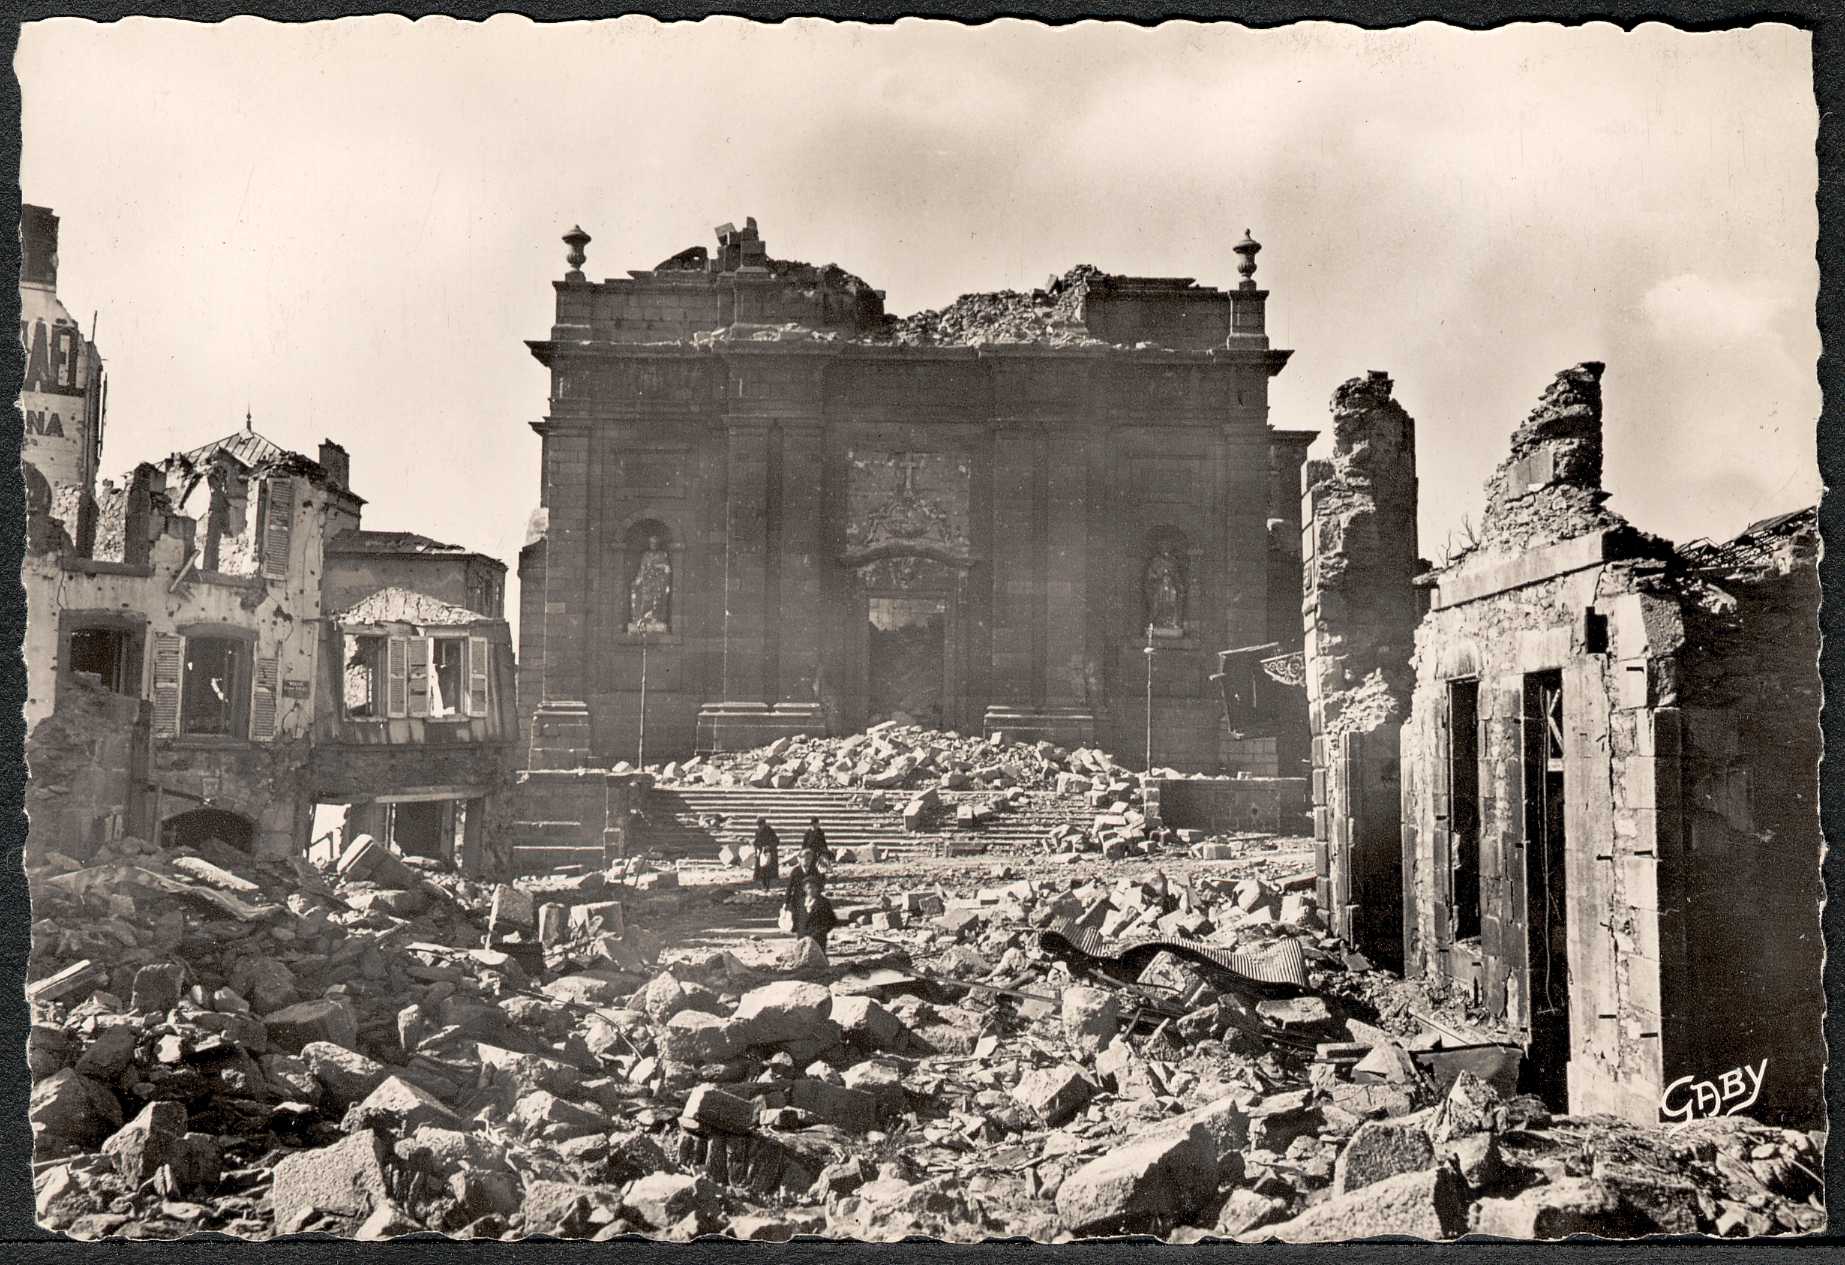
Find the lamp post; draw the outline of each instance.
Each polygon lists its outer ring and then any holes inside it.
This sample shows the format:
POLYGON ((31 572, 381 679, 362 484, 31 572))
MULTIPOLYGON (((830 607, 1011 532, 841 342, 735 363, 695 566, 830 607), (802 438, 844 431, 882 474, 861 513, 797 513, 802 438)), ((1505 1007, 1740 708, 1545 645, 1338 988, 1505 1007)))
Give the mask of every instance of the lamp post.
POLYGON ((1143 652, 1146 658, 1145 771, 1150 778, 1151 770, 1152 721, 1154 646, 1154 625, 1150 622, 1147 627, 1146 644, 1143 652))
POLYGON ((639 720, 637 748, 637 768, 645 768, 645 730, 647 717, 648 645, 644 630, 640 635, 641 652, 640 679, 639 720))

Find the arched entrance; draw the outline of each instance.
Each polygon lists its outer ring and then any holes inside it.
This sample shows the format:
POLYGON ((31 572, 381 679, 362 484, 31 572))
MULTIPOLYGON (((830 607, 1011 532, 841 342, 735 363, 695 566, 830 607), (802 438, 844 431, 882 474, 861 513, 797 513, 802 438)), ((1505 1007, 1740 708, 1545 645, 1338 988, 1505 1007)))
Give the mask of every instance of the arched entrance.
POLYGON ((253 850, 255 824, 241 815, 219 808, 201 807, 168 818, 160 826, 160 842, 163 847, 174 848, 201 847, 214 840, 246 852, 253 850))
POLYGON ((866 725, 892 719, 938 728, 962 728, 965 705, 960 666, 964 653, 961 613, 964 568, 921 554, 900 554, 861 565, 856 571, 863 611, 866 725))

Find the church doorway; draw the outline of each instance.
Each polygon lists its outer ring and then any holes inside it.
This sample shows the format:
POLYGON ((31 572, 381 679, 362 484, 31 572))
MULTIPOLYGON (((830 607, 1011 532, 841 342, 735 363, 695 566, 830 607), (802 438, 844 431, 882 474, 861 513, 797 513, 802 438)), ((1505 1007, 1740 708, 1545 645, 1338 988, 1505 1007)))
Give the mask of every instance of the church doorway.
POLYGON ((869 598, 868 710, 870 723, 896 719, 938 728, 944 727, 947 671, 947 602, 941 598, 873 596, 869 598))

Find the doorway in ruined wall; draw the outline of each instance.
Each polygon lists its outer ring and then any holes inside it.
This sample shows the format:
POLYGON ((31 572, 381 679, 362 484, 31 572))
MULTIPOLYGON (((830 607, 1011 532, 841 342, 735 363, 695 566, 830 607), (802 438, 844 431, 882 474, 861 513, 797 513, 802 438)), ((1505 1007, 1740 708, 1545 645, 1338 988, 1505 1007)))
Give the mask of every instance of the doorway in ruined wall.
POLYGON ((253 847, 255 825, 250 819, 229 811, 212 807, 201 807, 168 818, 160 826, 160 845, 165 849, 208 848, 213 840, 247 853, 253 847))
POLYGON ((1479 939, 1482 925, 1480 855, 1479 684, 1477 680, 1452 680, 1448 688, 1448 781, 1450 938, 1456 942, 1479 939))
POLYGON ((1523 790, 1528 984, 1530 1033, 1526 1066, 1531 1088, 1555 1108, 1567 1107, 1570 1034, 1566 846, 1565 732, 1561 672, 1551 671, 1529 674, 1524 678, 1523 723, 1523 790))

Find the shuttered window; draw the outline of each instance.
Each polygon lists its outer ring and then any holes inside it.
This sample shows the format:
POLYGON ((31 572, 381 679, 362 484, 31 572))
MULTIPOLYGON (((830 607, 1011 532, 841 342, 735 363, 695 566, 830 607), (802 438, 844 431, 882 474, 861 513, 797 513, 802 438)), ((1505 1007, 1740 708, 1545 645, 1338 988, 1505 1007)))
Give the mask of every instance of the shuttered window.
POLYGON ((278 660, 273 655, 256 659, 251 710, 250 738, 257 741, 268 741, 274 738, 276 727, 278 680, 278 660))
POLYGON ((489 690, 489 643, 485 638, 471 637, 468 641, 469 671, 468 712, 473 716, 484 717, 488 716, 489 690))
POLYGON ((407 672, 408 654, 406 638, 393 637, 389 639, 388 656, 388 683, 387 714, 391 717, 405 717, 408 713, 407 672))
POLYGON ((286 580, 289 569, 294 503, 294 483, 291 477, 274 477, 265 481, 266 504, 261 545, 263 575, 271 579, 286 580))
POLYGON ((177 733, 179 713, 181 664, 183 649, 181 636, 157 633, 154 637, 153 674, 154 729, 158 736, 169 737, 177 733))
POLYGON ((416 637, 405 639, 408 658, 407 684, 408 690, 408 715, 412 717, 427 717, 429 710, 429 679, 431 646, 427 638, 416 637))

